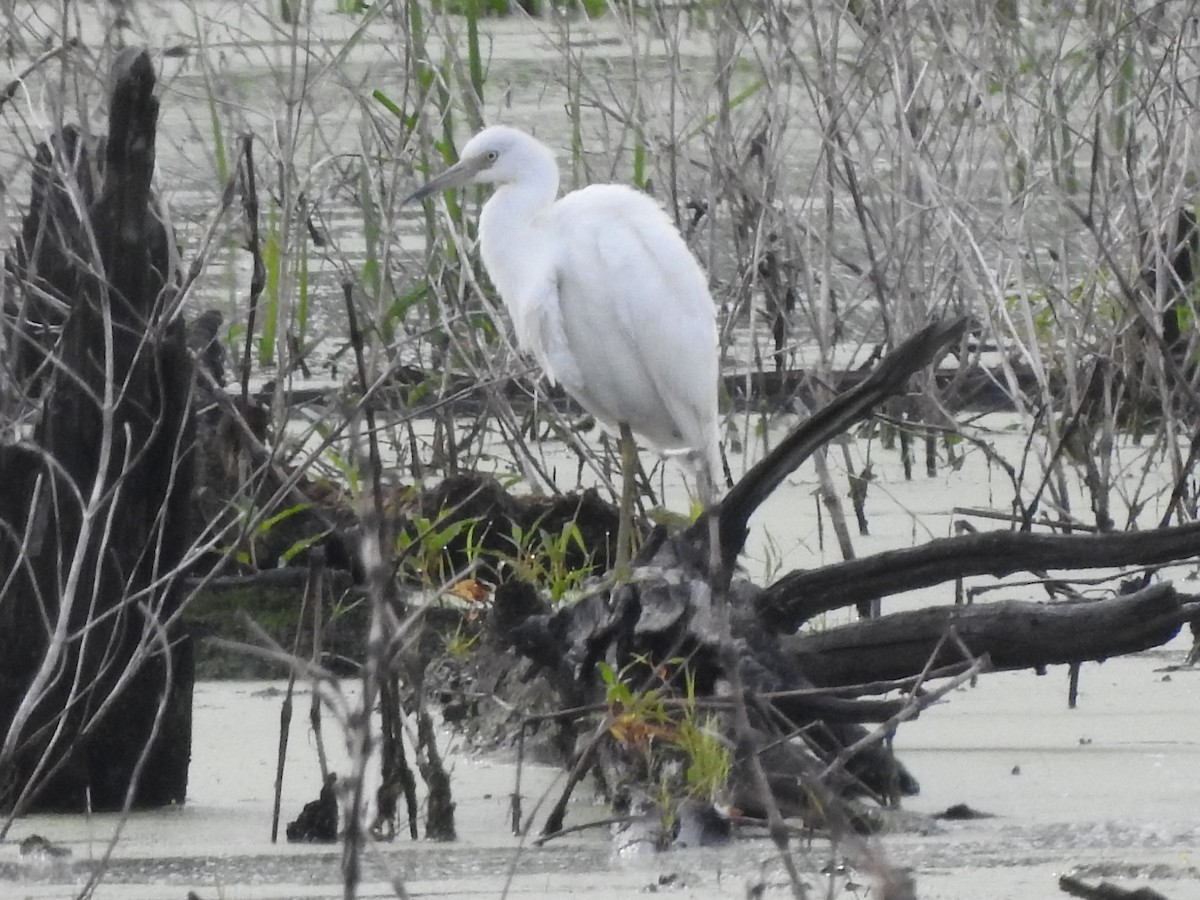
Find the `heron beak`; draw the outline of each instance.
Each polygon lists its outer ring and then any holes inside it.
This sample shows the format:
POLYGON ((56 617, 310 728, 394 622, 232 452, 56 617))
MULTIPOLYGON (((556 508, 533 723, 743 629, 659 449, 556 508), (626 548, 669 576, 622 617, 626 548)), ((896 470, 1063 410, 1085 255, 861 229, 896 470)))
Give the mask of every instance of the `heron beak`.
POLYGON ((469 182, 482 170, 489 164, 485 156, 478 156, 462 160, 430 180, 400 202, 402 206, 410 202, 423 200, 439 191, 449 190, 463 185, 469 182))

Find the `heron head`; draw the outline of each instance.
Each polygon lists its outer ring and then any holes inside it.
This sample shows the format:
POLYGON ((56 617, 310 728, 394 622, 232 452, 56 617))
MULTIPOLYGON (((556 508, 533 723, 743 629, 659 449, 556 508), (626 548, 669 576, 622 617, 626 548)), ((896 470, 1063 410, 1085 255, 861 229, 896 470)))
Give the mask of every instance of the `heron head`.
POLYGON ((404 203, 423 199, 437 192, 473 183, 506 184, 552 174, 557 185, 557 166, 552 152, 544 145, 526 133, 507 126, 492 126, 476 134, 464 147, 457 163, 433 178, 407 198, 404 203))

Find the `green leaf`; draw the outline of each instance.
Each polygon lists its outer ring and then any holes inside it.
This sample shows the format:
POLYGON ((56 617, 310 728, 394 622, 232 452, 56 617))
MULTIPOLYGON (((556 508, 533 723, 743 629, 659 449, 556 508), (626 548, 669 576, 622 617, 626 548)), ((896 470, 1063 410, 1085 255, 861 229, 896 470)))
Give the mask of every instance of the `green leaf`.
POLYGON ((304 502, 285 509, 261 521, 254 530, 256 535, 263 535, 269 532, 276 524, 289 518, 312 507, 312 503, 304 502))
POLYGON ((300 539, 291 545, 280 557, 281 561, 286 564, 298 554, 320 541, 325 535, 317 533, 300 539))

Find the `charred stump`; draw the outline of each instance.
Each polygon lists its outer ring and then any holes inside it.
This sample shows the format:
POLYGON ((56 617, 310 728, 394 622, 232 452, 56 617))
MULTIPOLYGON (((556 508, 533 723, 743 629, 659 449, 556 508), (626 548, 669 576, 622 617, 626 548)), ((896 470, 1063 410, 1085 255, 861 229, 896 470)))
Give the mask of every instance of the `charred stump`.
POLYGON ((336 787, 337 783, 337 773, 329 773, 326 777, 317 799, 305 804, 296 820, 286 824, 286 835, 288 842, 321 843, 335 843, 338 839, 339 810, 336 787))
MULTIPOLYGON (((167 314, 174 290, 172 237, 157 214, 151 191, 158 108, 152 64, 145 52, 125 51, 115 63, 108 138, 102 160, 85 160, 88 148, 76 140, 74 166, 59 167, 34 195, 22 254, 27 277, 17 282, 27 297, 50 282, 66 305, 57 342, 44 340, 54 327, 25 341, 31 377, 45 378, 44 397, 31 444, 0 448, 0 684, 0 808, 82 811, 158 806, 185 801, 190 752, 192 672, 191 644, 175 622, 182 597, 176 588, 188 541, 188 510, 192 480, 192 373, 181 320, 167 314), (78 222, 59 200, 70 193, 86 203, 86 221, 78 222), (96 172, 95 180, 72 178, 71 172, 96 172)), ((71 144, 66 136, 39 151, 39 161, 71 144)))
POLYGON ((6 268, 23 287, 6 298, 6 313, 14 323, 8 335, 10 389, 34 398, 42 393, 52 373, 55 352, 69 310, 80 289, 81 270, 64 256, 63 249, 77 245, 82 229, 76 210, 79 197, 89 204, 95 199, 106 159, 101 140, 84 137, 76 126, 70 124, 38 146, 32 166, 30 205, 6 268))

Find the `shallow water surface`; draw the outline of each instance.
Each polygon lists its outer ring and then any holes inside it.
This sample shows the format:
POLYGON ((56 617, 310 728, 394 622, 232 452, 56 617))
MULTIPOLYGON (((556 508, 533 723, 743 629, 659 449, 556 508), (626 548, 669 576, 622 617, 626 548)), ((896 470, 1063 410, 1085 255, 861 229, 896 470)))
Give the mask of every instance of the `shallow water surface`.
MULTIPOLYGON (((896 832, 877 841, 886 858, 914 873, 920 898, 1026 898, 1055 895, 1058 874, 1076 869, 1087 879, 1151 885, 1173 900, 1200 898, 1200 825, 1196 818, 1195 773, 1199 760, 1200 671, 1162 671, 1187 651, 1182 639, 1164 650, 1083 667, 1079 709, 1066 710, 1064 674, 997 673, 955 693, 898 732, 896 750, 922 783, 922 795, 906 802, 907 813, 933 813, 964 802, 993 818, 948 823, 906 814, 896 832)), ((282 683, 222 682, 197 685, 194 757, 188 805, 180 809, 133 815, 126 825, 97 896, 117 898, 183 897, 189 889, 207 898, 340 897, 340 847, 270 843, 271 807, 282 683)), ((772 846, 760 833, 745 833, 733 846, 624 860, 614 856, 606 828, 582 833, 539 849, 524 847, 508 830, 508 796, 514 788, 515 767, 505 762, 452 753, 459 842, 448 845, 398 839, 367 852, 362 896, 392 896, 391 878, 402 879, 411 896, 464 897, 501 896, 511 871, 509 895, 631 897, 653 886, 674 896, 744 896, 747 884, 765 883, 767 897, 788 895, 772 846)), ((78 890, 103 853, 116 817, 32 816, 17 822, 0 851, 0 897, 67 897, 78 890), (19 856, 17 844, 38 833, 70 849, 69 861, 33 862, 19 856)), ((284 784, 281 828, 317 791, 316 747, 307 722, 308 694, 297 694, 284 784)), ((527 815, 542 796, 555 796, 562 780, 557 770, 526 766, 521 785, 527 815)), ((825 893, 831 849, 820 841, 797 851, 811 887, 825 893)), ((606 817, 582 789, 568 815, 568 825, 606 817)), ((836 895, 851 896, 870 876, 852 869, 835 877, 836 895)), ((333 768, 347 759, 334 722, 323 727, 333 768)))

